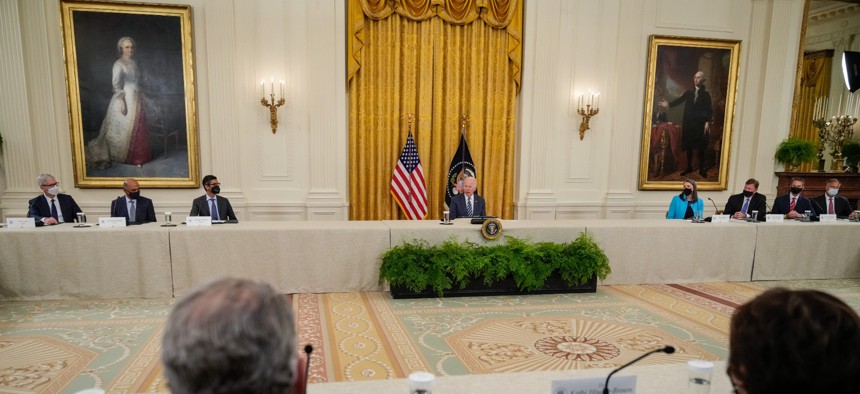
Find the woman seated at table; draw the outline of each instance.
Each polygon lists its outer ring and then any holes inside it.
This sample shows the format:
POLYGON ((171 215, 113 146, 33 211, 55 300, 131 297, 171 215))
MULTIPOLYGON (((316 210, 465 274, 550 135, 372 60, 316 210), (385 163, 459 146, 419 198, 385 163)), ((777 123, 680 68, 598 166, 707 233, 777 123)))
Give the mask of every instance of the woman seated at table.
POLYGON ((673 198, 666 216, 667 219, 691 219, 697 215, 701 217, 703 213, 703 201, 698 198, 697 187, 696 182, 692 179, 686 179, 684 182, 684 187, 681 193, 673 198))

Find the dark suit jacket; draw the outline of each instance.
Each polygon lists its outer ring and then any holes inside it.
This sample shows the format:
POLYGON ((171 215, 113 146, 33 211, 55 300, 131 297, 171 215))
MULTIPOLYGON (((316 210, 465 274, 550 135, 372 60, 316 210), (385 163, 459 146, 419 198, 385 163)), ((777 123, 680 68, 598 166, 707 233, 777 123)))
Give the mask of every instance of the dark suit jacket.
MULTIPOLYGON (((451 199, 451 205, 449 208, 449 216, 451 220, 461 217, 468 217, 467 213, 465 195, 461 194, 458 194, 451 199)), ((484 200, 481 196, 474 194, 473 216, 487 216, 486 211, 486 205, 484 200)))
MULTIPOLYGON (((228 199, 223 197, 217 196, 216 201, 220 220, 230 220, 237 221, 237 218, 228 199)), ((211 216, 208 200, 208 196, 204 194, 204 195, 193 200, 190 216, 211 216)))
MULTIPOLYGON (((746 214, 751 215, 753 210, 757 210, 758 214, 757 221, 764 221, 767 213, 766 210, 766 196, 758 193, 754 193, 751 199, 746 214)), ((724 210, 724 214, 731 215, 742 210, 743 205, 745 198, 742 194, 737 194, 729 197, 724 210)))
MULTIPOLYGON (((838 195, 834 197, 835 213, 839 218, 847 218, 852 213, 852 209, 847 198, 838 195)), ((813 206, 818 215, 827 213, 827 205, 826 198, 823 194, 813 199, 814 203, 813 206)))
MULTIPOLYGON (((784 215, 790 212, 790 193, 775 199, 773 209, 771 213, 776 214, 782 214, 784 215)), ((797 199, 795 209, 796 212, 803 214, 806 210, 810 210, 813 217, 817 216, 816 212, 810 200, 800 195, 797 199)))
MULTIPOLYGON (((151 199, 141 196, 136 199, 136 209, 135 222, 140 223, 155 222, 156 218, 153 204, 151 199)), ((126 196, 121 196, 111 202, 111 209, 110 213, 111 217, 126 217, 126 222, 129 223, 128 212, 128 205, 126 200, 126 196)))
MULTIPOLYGON (((41 220, 47 217, 51 217, 51 211, 50 206, 44 195, 39 195, 39 196, 30 200, 29 203, 28 217, 31 217, 35 219, 37 225, 41 225, 41 220)), ((76 221, 77 217, 76 218, 77 213, 82 212, 78 205, 70 195, 62 194, 58 194, 56 197, 59 203, 59 208, 65 222, 71 223, 76 221)))

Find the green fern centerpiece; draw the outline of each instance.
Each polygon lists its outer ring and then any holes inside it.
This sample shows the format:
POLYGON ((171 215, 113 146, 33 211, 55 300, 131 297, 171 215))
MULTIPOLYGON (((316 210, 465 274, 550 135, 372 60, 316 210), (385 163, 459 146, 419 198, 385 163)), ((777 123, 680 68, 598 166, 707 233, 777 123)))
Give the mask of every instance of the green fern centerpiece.
POLYGON ((553 277, 559 277, 567 286, 574 287, 583 285, 598 278, 602 280, 611 272, 606 255, 593 238, 583 232, 571 243, 560 244, 548 242, 534 242, 508 236, 504 244, 482 245, 467 241, 460 242, 450 239, 438 245, 430 245, 424 241, 411 241, 392 248, 382 254, 382 265, 380 269, 380 283, 387 281, 392 289, 406 289, 414 293, 421 293, 430 288, 440 298, 446 291, 458 290, 477 283, 490 287, 511 279, 520 292, 533 292, 544 288, 553 277))

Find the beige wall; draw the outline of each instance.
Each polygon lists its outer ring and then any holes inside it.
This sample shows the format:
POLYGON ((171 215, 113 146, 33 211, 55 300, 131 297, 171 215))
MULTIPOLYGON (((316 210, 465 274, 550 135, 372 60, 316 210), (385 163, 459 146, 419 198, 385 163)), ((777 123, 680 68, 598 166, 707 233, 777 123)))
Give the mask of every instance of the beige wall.
MULTIPOLYGON (((802 0, 534 0, 526 2, 525 45, 516 184, 518 218, 657 217, 664 213, 673 192, 642 192, 637 190, 638 166, 648 35, 657 34, 742 40, 741 63, 727 191, 706 193, 720 204, 751 175, 760 178, 763 191, 772 195, 775 189, 773 153, 777 142, 787 136, 802 0), (601 109, 584 141, 578 139, 579 119, 569 112, 571 89, 601 90, 601 109)), ((344 220, 347 216, 347 116, 345 80, 344 0, 189 0, 176 2, 192 5, 202 174, 216 173, 242 220, 344 220), (267 112, 258 104, 258 80, 271 76, 287 79, 290 87, 278 134, 271 135, 267 112)), ((6 140, 0 166, 0 210, 3 215, 22 216, 28 199, 39 193, 33 179, 41 172, 54 173, 87 213, 97 216, 108 212, 108 203, 119 190, 74 189, 58 4, 56 0, 0 0, 0 130, 6 140)), ((155 200, 157 211, 185 212, 200 189, 188 190, 148 190, 144 193, 155 200)))

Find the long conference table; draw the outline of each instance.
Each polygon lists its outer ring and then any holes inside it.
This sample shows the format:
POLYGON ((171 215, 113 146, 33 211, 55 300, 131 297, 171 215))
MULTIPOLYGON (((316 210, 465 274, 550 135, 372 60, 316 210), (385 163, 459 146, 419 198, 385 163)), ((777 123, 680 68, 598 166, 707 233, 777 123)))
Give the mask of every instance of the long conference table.
POLYGON ((162 227, 157 223, 119 228, 75 228, 72 224, 28 229, 0 228, 0 300, 144 298, 179 297, 198 285, 225 274, 268 282, 283 293, 377 291, 387 289, 378 279, 381 253, 406 241, 419 240, 434 244, 453 239, 484 243, 503 242, 507 235, 534 241, 571 242, 583 232, 592 235, 608 256, 612 272, 602 284, 681 283, 723 281, 860 278, 860 223, 843 221, 828 223, 754 223, 740 222, 699 224, 675 220, 591 220, 535 221, 502 220, 504 235, 496 241, 484 240, 479 227, 464 219, 446 227, 435 221, 250 222, 199 227, 162 227))

